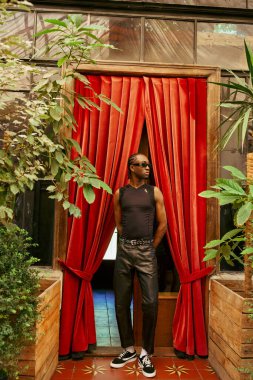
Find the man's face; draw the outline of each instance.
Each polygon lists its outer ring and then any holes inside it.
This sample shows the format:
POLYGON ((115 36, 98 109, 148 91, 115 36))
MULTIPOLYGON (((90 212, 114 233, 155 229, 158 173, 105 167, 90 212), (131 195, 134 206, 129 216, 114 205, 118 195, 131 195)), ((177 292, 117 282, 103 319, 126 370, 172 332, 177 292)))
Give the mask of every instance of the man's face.
POLYGON ((149 179, 150 169, 151 166, 148 159, 145 155, 141 155, 141 154, 137 156, 135 161, 131 166, 132 171, 138 179, 149 179))

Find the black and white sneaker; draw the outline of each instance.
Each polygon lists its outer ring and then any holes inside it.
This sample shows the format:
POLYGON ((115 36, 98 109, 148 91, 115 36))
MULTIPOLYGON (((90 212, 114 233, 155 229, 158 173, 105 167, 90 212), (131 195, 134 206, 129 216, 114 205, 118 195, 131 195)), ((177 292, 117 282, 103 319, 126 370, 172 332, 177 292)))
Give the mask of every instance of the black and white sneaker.
POLYGON ((131 353, 127 351, 123 351, 119 356, 115 358, 111 361, 110 366, 113 368, 120 368, 124 366, 128 363, 136 360, 137 356, 136 351, 133 352, 135 353, 131 353))
POLYGON ((142 372, 145 377, 152 377, 156 376, 156 371, 153 364, 152 363, 148 355, 146 355, 142 357, 139 357, 138 362, 139 366, 142 368, 142 372))

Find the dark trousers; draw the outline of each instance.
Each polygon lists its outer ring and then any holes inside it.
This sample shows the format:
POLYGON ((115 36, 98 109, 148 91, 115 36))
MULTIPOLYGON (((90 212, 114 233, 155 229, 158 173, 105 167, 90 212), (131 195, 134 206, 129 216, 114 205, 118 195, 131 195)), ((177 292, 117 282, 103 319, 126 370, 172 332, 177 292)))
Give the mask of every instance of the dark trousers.
POLYGON ((115 310, 122 347, 125 348, 134 345, 134 338, 131 317, 130 307, 133 291, 133 284, 134 272, 136 271, 142 292, 142 310, 143 314, 142 347, 146 350, 148 354, 153 354, 154 350, 154 340, 157 317, 158 297, 158 288, 157 261, 154 247, 150 244, 132 246, 131 244, 119 242, 118 247, 114 273, 115 310))

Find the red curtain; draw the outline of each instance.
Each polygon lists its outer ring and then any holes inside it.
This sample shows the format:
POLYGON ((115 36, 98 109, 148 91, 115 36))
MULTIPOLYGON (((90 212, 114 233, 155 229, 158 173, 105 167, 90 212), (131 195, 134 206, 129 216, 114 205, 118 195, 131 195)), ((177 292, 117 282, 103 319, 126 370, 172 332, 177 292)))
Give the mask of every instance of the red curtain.
MULTIPOLYGON (((92 205, 88 205, 83 198, 82 191, 77 189, 73 183, 70 188, 70 198, 82 209, 82 217, 78 219, 70 219, 69 228, 69 242, 66 262, 61 264, 66 268, 64 278, 60 338, 60 355, 67 355, 72 352, 78 352, 87 350, 89 344, 94 344, 96 340, 92 291, 90 282, 93 275, 98 269, 110 240, 115 226, 113 212, 113 197, 104 191, 96 191, 96 200, 92 205)), ((112 107, 96 100, 101 108, 101 112, 94 108, 92 111, 84 110, 76 103, 74 109, 74 114, 79 127, 73 136, 80 144, 82 148, 82 153, 88 157, 97 170, 98 174, 114 191, 127 182, 127 160, 130 155, 138 150, 144 119, 144 83, 142 78, 95 76, 88 76, 92 88, 98 93, 104 94, 122 109, 122 115, 112 107)), ((80 81, 76 81, 76 91, 83 95, 93 97, 80 81)))
POLYGON ((147 128, 156 185, 163 191, 168 222, 168 231, 167 235, 175 265, 179 274, 181 285, 173 325, 174 347, 190 355, 197 354, 203 356, 208 355, 204 316, 204 283, 203 279, 213 268, 206 268, 203 262, 203 247, 205 243, 206 208, 205 199, 198 197, 198 193, 206 188, 206 80, 201 78, 145 78, 145 103, 147 128))

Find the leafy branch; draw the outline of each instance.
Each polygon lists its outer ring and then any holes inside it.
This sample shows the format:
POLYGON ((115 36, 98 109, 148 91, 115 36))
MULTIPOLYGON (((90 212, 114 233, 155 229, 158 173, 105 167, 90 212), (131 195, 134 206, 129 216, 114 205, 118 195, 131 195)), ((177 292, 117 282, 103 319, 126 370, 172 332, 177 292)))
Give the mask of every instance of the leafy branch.
POLYGON ((211 82, 222 87, 230 90, 230 93, 227 99, 223 101, 219 104, 220 107, 232 109, 230 113, 220 125, 219 127, 223 127, 225 123, 229 122, 229 126, 221 139, 219 143, 220 148, 224 149, 235 132, 238 136, 238 140, 241 144, 243 151, 243 147, 247 133, 249 124, 252 123, 253 117, 253 51, 249 47, 245 41, 244 41, 246 56, 250 79, 248 83, 245 82, 232 71, 230 70, 226 70, 234 77, 229 83, 211 82), (239 94, 242 100, 237 100, 239 94))
MULTIPOLYGON (((14 128, 10 130, 1 125, 2 133, 0 155, 0 222, 5 223, 12 220, 16 196, 28 188, 32 190, 36 181, 43 179, 51 180, 52 184, 47 189, 51 198, 61 201, 64 208, 75 217, 80 217, 81 213, 80 209, 69 202, 68 191, 69 182, 73 180, 82 191, 87 202, 92 203, 96 197, 93 188, 103 189, 111 194, 111 189, 98 176, 94 167, 86 157, 82 155, 81 147, 71 136, 77 125, 73 113, 73 108, 76 100, 82 108, 93 109, 100 109, 100 103, 104 102, 121 112, 120 108, 104 95, 96 93, 91 86, 87 77, 78 73, 78 68, 81 63, 95 63, 91 57, 93 49, 100 47, 113 48, 113 46, 102 43, 96 35, 96 31, 102 28, 95 25, 85 26, 83 15, 69 15, 65 20, 49 19, 45 20, 54 27, 38 32, 37 37, 57 32, 57 40, 52 40, 46 47, 47 53, 56 58, 58 68, 47 72, 31 63, 23 61, 13 53, 13 47, 20 46, 21 41, 13 36, 4 40, 0 44, 1 59, 0 64, 0 110, 8 109, 10 103, 15 104, 15 111, 13 115, 6 114, 6 125, 10 119, 14 128), (29 75, 40 79, 33 85, 28 97, 21 97, 14 92, 6 92, 5 88, 17 89, 20 78, 29 75), (91 95, 87 97, 77 93, 70 86, 76 80, 80 80, 91 95), (63 69, 59 78, 59 68, 63 69), (57 44, 57 52, 53 51, 57 44)), ((29 5, 27 1, 13 1, 13 4, 26 10, 29 5)), ((13 15, 13 11, 8 11, 6 5, 3 10, 3 21, 13 15)))
POLYGON ((224 259, 229 265, 234 266, 234 260, 242 264, 244 263, 242 259, 243 256, 248 255, 250 259, 252 259, 253 249, 252 247, 242 248, 245 242, 252 237, 246 236, 246 225, 248 221, 251 221, 253 208, 253 182, 247 178, 239 169, 231 166, 225 166, 224 169, 230 172, 233 178, 231 179, 218 178, 215 185, 210 187, 215 190, 207 190, 200 193, 199 196, 206 198, 216 198, 218 201, 220 206, 222 205, 231 204, 235 213, 234 214, 234 224, 237 228, 230 230, 220 239, 210 241, 205 246, 205 256, 204 261, 207 261, 218 257, 218 262, 224 259))

